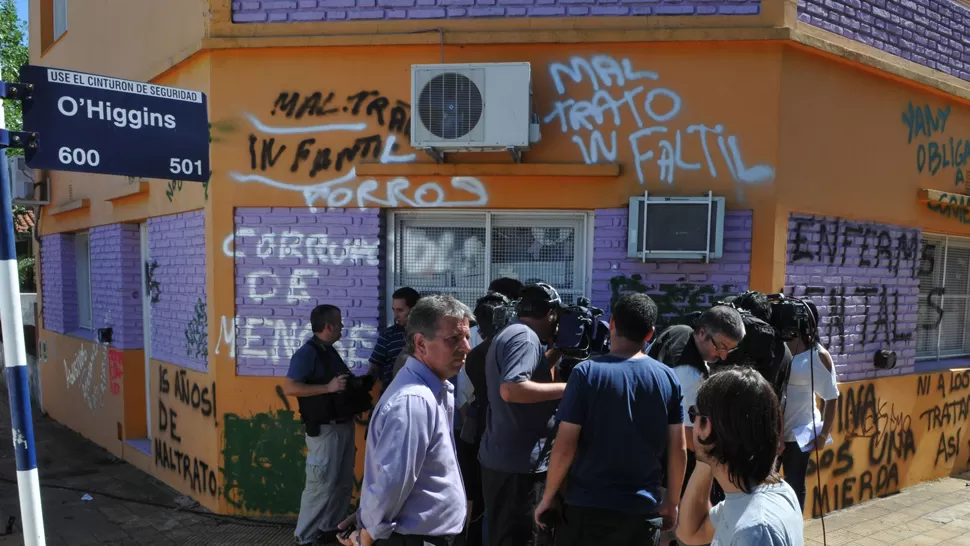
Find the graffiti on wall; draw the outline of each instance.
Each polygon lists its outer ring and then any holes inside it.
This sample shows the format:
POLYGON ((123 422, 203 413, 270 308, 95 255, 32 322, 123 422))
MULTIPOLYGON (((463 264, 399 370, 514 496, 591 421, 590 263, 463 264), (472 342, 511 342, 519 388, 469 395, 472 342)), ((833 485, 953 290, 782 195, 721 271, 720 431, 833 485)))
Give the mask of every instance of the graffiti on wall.
POLYGON ((679 283, 675 284, 650 284, 644 282, 642 275, 634 274, 630 276, 620 275, 610 279, 611 294, 610 309, 622 294, 630 292, 647 293, 656 304, 658 309, 657 332, 668 326, 681 323, 685 314, 705 310, 726 296, 735 295, 745 290, 745 287, 729 285, 706 285, 679 283))
POLYGON ((218 483, 216 473, 216 467, 192 454, 193 447, 184 441, 178 428, 180 415, 194 419, 211 420, 214 426, 218 428, 215 383, 199 383, 185 370, 178 367, 158 364, 158 412, 153 421, 157 423, 157 432, 154 437, 155 466, 174 472, 194 493, 205 494, 214 497, 218 495, 218 483))
POLYGON ((921 482, 964 471, 970 466, 970 441, 964 428, 970 417, 970 370, 958 370, 924 375, 910 375, 841 384, 835 423, 832 429, 834 442, 819 453, 817 466, 814 453, 809 462, 807 481, 808 493, 805 514, 812 517, 851 506, 870 499, 884 497, 921 482), (817 484, 817 469, 821 469, 821 489, 817 484))
POLYGON ((187 356, 193 356, 196 358, 207 358, 208 352, 207 322, 206 303, 204 298, 199 298, 196 303, 194 309, 194 315, 191 321, 187 324, 185 332, 186 344, 186 352, 187 356))
POLYGON ((69 366, 67 360, 63 361, 65 375, 68 390, 79 383, 84 401, 90 410, 95 411, 100 407, 104 407, 104 395, 109 389, 109 346, 97 343, 82 343, 69 366))
POLYGON ((772 183, 776 169, 766 164, 747 166, 742 155, 738 138, 721 123, 689 123, 682 115, 683 100, 677 92, 659 84, 660 74, 635 67, 630 59, 616 59, 607 55, 596 55, 589 58, 575 57, 566 62, 554 62, 549 67, 549 74, 558 95, 551 110, 543 119, 543 123, 558 126, 562 133, 570 134, 587 164, 617 161, 620 146, 629 147, 640 184, 656 177, 669 184, 674 184, 677 173, 687 171, 705 171, 714 179, 725 171, 738 186, 739 197, 745 184, 772 183), (582 92, 568 93, 567 85, 585 84, 582 92))
POLYGON ((233 319, 223 315, 220 321, 220 333, 216 343, 215 354, 219 356, 221 347, 224 343, 228 347, 230 358, 235 358, 236 354, 236 345, 235 341, 236 337, 236 332, 235 323, 233 319))
MULTIPOLYGON (((276 386, 276 394, 282 402, 282 409, 259 413, 246 418, 230 413, 224 415, 222 458, 224 466, 220 470, 223 475, 223 495, 230 505, 246 513, 297 514, 300 506, 300 498, 305 482, 306 445, 303 426, 292 409, 289 399, 283 394, 281 386, 276 386)), ((370 411, 355 418, 355 442, 356 446, 354 503, 359 501, 363 470, 363 458, 370 411)), ((375 386, 373 397, 376 401, 379 386, 375 386)))
POLYGON ((116 396, 121 393, 121 382, 123 374, 123 355, 122 351, 113 348, 109 350, 109 364, 110 390, 111 394, 116 396))
POLYGON ((934 108, 927 104, 914 104, 910 102, 901 114, 902 121, 906 128, 907 144, 915 144, 915 161, 916 169, 919 174, 927 173, 932 176, 942 173, 952 177, 956 186, 964 186, 970 175, 968 160, 970 160, 970 139, 955 138, 946 134, 948 121, 952 108, 948 105, 944 108, 934 108))
POLYGON ((819 328, 823 343, 834 356, 852 353, 870 353, 878 348, 893 348, 897 350, 914 344, 915 312, 911 312, 918 304, 918 278, 920 271, 920 230, 847 221, 841 219, 793 215, 789 225, 789 267, 787 281, 793 295, 810 297, 818 308, 820 317, 819 328))
POLYGON ((358 179, 354 165, 361 160, 377 161, 384 164, 414 162, 415 153, 402 153, 398 138, 408 138, 410 131, 410 104, 389 98, 374 89, 339 97, 335 91, 281 91, 269 109, 269 116, 304 121, 304 125, 273 126, 253 113, 243 113, 254 129, 247 139, 250 173, 232 172, 228 176, 238 183, 257 183, 301 193, 308 207, 323 206, 339 208, 355 204, 359 207, 478 207, 488 204, 488 192, 477 178, 461 176, 452 177, 449 189, 434 181, 414 184, 407 178, 399 177, 383 182, 372 179, 358 179), (290 184, 272 176, 279 172, 307 177, 311 182, 323 177, 330 179, 306 184, 290 184))
POLYGON ((954 219, 962 224, 970 224, 970 197, 960 194, 953 194, 942 192, 936 202, 930 200, 927 204, 928 209, 944 217, 954 219))
POLYGON ((258 239, 255 256, 260 259, 298 259, 302 265, 339 265, 352 264, 379 265, 378 254, 379 241, 375 239, 336 238, 332 233, 308 233, 289 227, 280 232, 257 234, 255 229, 247 227, 238 227, 235 232, 228 235, 223 241, 223 252, 227 257, 246 258, 245 251, 230 249, 230 245, 235 243, 236 237, 258 239))

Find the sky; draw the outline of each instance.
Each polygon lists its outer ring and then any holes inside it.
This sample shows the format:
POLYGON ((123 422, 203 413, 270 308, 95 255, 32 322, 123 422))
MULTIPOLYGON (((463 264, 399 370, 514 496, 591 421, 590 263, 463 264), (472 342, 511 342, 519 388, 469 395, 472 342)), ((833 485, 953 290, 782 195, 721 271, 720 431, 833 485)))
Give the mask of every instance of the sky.
POLYGON ((27 21, 28 17, 28 0, 15 0, 16 7, 19 18, 23 21, 27 21))

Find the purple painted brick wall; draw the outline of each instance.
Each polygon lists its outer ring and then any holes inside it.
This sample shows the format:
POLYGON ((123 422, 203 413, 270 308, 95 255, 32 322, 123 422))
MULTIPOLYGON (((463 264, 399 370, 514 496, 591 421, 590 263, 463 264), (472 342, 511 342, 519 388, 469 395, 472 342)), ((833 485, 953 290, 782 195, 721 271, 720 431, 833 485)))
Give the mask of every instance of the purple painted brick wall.
POLYGON ((291 356, 311 334, 309 317, 313 308, 323 303, 341 307, 345 328, 338 346, 350 368, 364 368, 377 337, 380 314, 380 209, 320 209, 312 213, 309 208, 237 208, 235 212, 236 328, 237 374, 242 375, 285 375, 291 356))
POLYGON ((42 303, 45 329, 63 334, 74 331, 78 328, 78 308, 74 236, 69 233, 61 233, 42 237, 41 247, 42 295, 42 303))
POLYGON ((297 22, 317 21, 419 19, 502 17, 531 17, 657 15, 752 15, 760 13, 760 0, 483 0, 238 0, 233 2, 233 23, 297 22))
POLYGON ((152 304, 152 358, 199 371, 207 371, 207 332, 205 314, 206 286, 205 224, 203 210, 148 219, 150 262, 159 264, 152 274, 151 280, 158 283, 153 293, 158 295, 158 301, 152 304), (187 339, 191 334, 194 343, 187 339))
POLYGON ((965 37, 970 22, 970 10, 953 0, 799 0, 798 7, 799 20, 875 47, 887 52, 966 80, 970 80, 970 62, 970 46, 965 37))
POLYGON ((141 349, 144 345, 142 306, 140 240, 139 226, 135 224, 114 224, 90 229, 93 318, 93 328, 112 327, 112 345, 120 349, 141 349))
POLYGON ((785 293, 808 297, 819 307, 821 340, 832 355, 841 380, 854 380, 912 372, 915 360, 919 286, 918 281, 920 230, 884 224, 855 222, 833 218, 792 214, 789 221, 788 262, 785 293), (874 353, 881 349, 895 350, 898 357, 896 368, 890 371, 876 370, 872 365, 874 353))
POLYGON ((688 312, 708 307, 721 297, 747 290, 749 283, 752 218, 751 211, 728 211, 725 220, 724 254, 721 258, 706 264, 701 261, 657 260, 644 262, 627 257, 628 208, 596 210, 595 214, 592 300, 594 305, 607 310, 613 298, 630 291, 647 292, 657 304, 663 323, 688 312))

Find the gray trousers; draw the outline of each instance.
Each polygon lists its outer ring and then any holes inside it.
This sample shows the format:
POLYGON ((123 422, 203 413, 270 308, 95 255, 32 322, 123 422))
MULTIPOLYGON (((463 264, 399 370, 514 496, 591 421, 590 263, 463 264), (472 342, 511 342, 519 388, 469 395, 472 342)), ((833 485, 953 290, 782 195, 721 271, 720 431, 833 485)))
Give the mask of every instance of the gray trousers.
POLYGON ((306 470, 306 484, 302 494, 300 510, 295 532, 295 537, 299 543, 312 543, 321 533, 335 531, 338 524, 348 516, 354 486, 355 440, 355 423, 351 421, 346 423, 321 426, 319 436, 313 437, 305 436, 308 448, 306 470))

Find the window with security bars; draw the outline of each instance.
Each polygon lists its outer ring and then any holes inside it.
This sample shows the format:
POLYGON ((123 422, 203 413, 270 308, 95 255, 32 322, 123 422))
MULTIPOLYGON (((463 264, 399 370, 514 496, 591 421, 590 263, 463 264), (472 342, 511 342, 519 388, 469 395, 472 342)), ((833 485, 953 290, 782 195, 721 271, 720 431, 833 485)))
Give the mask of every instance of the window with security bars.
POLYGON ((931 360, 970 355, 970 334, 967 330, 970 307, 970 239, 937 235, 923 234, 919 274, 920 290, 917 326, 917 360, 931 360))
POLYGON ((403 286, 410 286, 423 294, 444 294, 454 296, 471 307, 486 291, 491 281, 501 277, 513 277, 524 283, 545 282, 555 287, 565 302, 575 302, 578 297, 587 295, 589 244, 587 234, 591 224, 587 213, 549 212, 471 212, 467 213, 397 212, 390 214, 389 246, 392 251, 389 293, 403 286))

